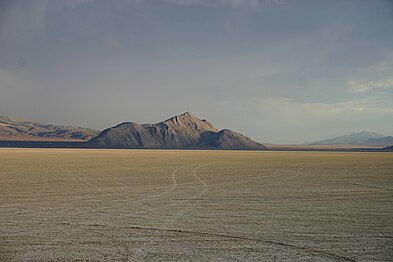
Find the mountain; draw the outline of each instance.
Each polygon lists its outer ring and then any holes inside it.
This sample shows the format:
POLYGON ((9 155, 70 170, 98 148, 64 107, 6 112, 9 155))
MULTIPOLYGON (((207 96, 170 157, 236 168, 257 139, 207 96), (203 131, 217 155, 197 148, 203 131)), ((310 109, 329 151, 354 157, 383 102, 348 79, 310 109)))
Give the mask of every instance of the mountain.
POLYGON ((200 141, 200 145, 203 146, 222 149, 266 149, 266 147, 260 144, 241 134, 227 129, 224 129, 218 132, 206 132, 202 134, 200 141))
POLYGON ((373 138, 368 140, 363 143, 367 145, 382 146, 393 145, 393 136, 388 136, 384 137, 378 138, 373 138))
POLYGON ((389 146, 382 149, 384 151, 393 151, 393 145, 391 146, 389 146))
POLYGON ((386 136, 372 132, 361 131, 363 132, 353 133, 349 135, 340 136, 335 138, 322 140, 313 142, 307 145, 356 145, 379 146, 385 146, 393 144, 393 137, 389 136, 386 136))
POLYGON ((233 131, 225 129, 220 131, 207 121, 200 119, 187 112, 179 116, 175 116, 157 124, 145 124, 141 125, 133 122, 125 122, 104 130, 97 136, 91 139, 87 144, 89 147, 108 148, 150 148, 197 149, 267 149, 264 145, 256 142, 247 137, 233 131))
POLYGON ((88 140, 97 135, 99 132, 95 130, 84 128, 79 127, 63 126, 58 126, 49 124, 37 123, 17 118, 7 117, 0 116, 0 140, 5 141, 5 140, 28 141, 37 141, 60 140, 64 141, 68 140, 88 140))

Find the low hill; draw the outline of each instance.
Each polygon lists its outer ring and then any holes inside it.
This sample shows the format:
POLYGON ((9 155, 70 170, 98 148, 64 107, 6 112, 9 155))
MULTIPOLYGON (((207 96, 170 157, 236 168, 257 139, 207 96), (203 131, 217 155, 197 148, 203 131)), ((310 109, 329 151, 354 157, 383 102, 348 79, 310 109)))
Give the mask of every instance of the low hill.
POLYGON ((98 131, 86 128, 67 126, 59 126, 48 124, 38 123, 26 120, 16 118, 0 116, 0 140, 5 141, 61 141, 84 140, 88 140, 95 136, 99 133, 98 131))
POLYGON ((225 129, 220 131, 207 121, 200 119, 187 112, 179 116, 175 116, 157 124, 145 124, 141 125, 133 122, 125 122, 102 131, 98 136, 90 140, 87 144, 89 147, 108 148, 156 148, 189 149, 252 149, 267 149, 264 145, 256 142, 247 137, 233 131, 225 129))

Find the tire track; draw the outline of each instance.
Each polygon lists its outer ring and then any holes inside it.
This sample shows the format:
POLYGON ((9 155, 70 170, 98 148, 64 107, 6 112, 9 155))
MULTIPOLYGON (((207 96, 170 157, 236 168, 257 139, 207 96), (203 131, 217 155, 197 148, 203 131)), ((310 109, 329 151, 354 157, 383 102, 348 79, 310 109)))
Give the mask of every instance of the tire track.
MULTIPOLYGON (((202 191, 194 195, 188 199, 187 200, 183 200, 179 202, 170 204, 166 206, 166 208, 179 206, 181 204, 187 203, 202 196, 208 192, 208 184, 197 175, 196 172, 198 169, 202 167, 203 166, 196 166, 192 171, 193 176, 203 185, 203 187, 202 191)), ((145 258, 149 249, 152 249, 152 244, 158 237, 156 233, 155 236, 151 237, 149 241, 144 243, 133 255, 132 257, 133 259, 137 259, 139 261, 144 261, 145 258)), ((164 223, 164 227, 174 223, 179 219, 186 214, 189 207, 188 206, 185 208, 180 210, 170 217, 170 221, 168 221, 164 223)), ((176 173, 172 178, 175 183, 176 179, 176 173)))
MULTIPOLYGON (((157 199, 168 194, 169 194, 174 191, 179 184, 178 183, 176 179, 176 173, 180 170, 186 166, 181 166, 173 171, 171 174, 171 178, 172 182, 169 188, 169 189, 157 194, 153 194, 143 198, 133 200, 127 199, 122 199, 110 202, 113 204, 113 203, 124 202, 122 203, 124 204, 116 206, 119 208, 127 206, 130 204, 136 204, 134 203, 140 204, 147 201, 155 199, 157 199)), ((112 206, 108 207, 104 207, 98 209, 101 211, 104 211, 108 209, 112 209, 114 207, 112 206)), ((127 214, 123 214, 118 217, 123 217, 129 215, 128 212, 127 214)), ((162 188, 164 187, 160 187, 158 188, 162 188)))
MULTIPOLYGON (((137 188, 133 185, 130 185, 126 183, 114 178, 111 178, 103 174, 105 172, 105 168, 102 166, 99 171, 94 172, 94 174, 106 180, 119 185, 122 186, 130 188, 137 188)), ((172 191, 173 189, 173 182, 170 186, 157 186, 151 187, 148 189, 152 190, 166 188, 170 187, 169 188, 169 190, 172 191)), ((149 197, 137 200, 131 202, 136 202, 143 201, 161 196, 161 192, 160 194, 156 195, 149 196, 149 197)), ((122 199, 118 199, 120 200, 110 202, 113 203, 111 204, 118 202, 127 202, 127 200, 122 199)), ((181 167, 176 170, 172 172, 176 172, 182 168, 184 167, 181 167)), ((89 173, 84 172, 82 174, 86 175, 89 173)), ((145 186, 141 186, 139 187, 145 188, 145 186)), ((80 171, 77 173, 81 173, 80 171)))
MULTIPOLYGON (((382 190, 389 191, 393 191, 393 188, 382 187, 378 186, 364 184, 360 183, 344 181, 342 180, 337 180, 340 181, 342 183, 347 184, 354 185, 362 187, 377 189, 382 190)), ((356 174, 360 177, 362 176, 360 172, 357 163, 354 167, 355 170, 356 168, 356 174)), ((374 166, 376 165, 370 165, 369 164, 368 169, 374 169, 374 166)), ((377 170, 380 171, 380 169, 377 170)), ((367 171, 365 170, 364 170, 362 171, 367 171)), ((354 180, 353 178, 352 181, 354 180)), ((356 179, 355 180, 356 182, 356 179)))
POLYGON ((354 185, 361 186, 359 187, 364 187, 376 189, 388 191, 393 191, 393 189, 389 188, 379 187, 378 186, 366 185, 358 183, 348 182, 343 181, 343 183, 354 185))
MULTIPOLYGON (((149 196, 145 198, 140 199, 133 201, 130 202, 134 203, 142 203, 142 202, 158 198, 170 193, 174 191, 179 184, 177 181, 176 177, 176 173, 181 169, 185 167, 185 165, 174 170, 171 174, 171 178, 172 182, 171 187, 167 190, 161 193, 149 196)), ((110 237, 114 242, 118 244, 124 248, 126 253, 124 262, 125 261, 129 261, 130 257, 129 258, 130 253, 129 248, 129 243, 116 239, 112 234, 110 237)), ((87 226, 83 228, 85 228, 92 225, 85 225, 87 226)), ((131 258, 135 259, 135 255, 131 258)), ((108 236, 105 233, 104 236, 108 236)), ((130 185, 125 185, 128 186, 130 185)))
MULTIPOLYGON (((77 175, 73 172, 68 169, 65 168, 61 166, 57 166, 61 169, 68 173, 73 177, 74 177, 92 189, 96 190, 98 192, 107 196, 112 196, 111 194, 106 192, 101 188, 98 187, 81 177, 77 175)), ((78 172, 79 174, 81 173, 79 172, 78 172)))
MULTIPOLYGON (((42 248, 47 248, 52 245, 58 245, 65 241, 66 238, 74 235, 77 230, 81 231, 85 229, 92 220, 89 220, 82 228, 78 228, 76 227, 69 232, 66 233, 58 236, 59 237, 55 239, 50 242, 44 243, 43 242, 42 248)), ((55 167, 64 171, 70 175, 73 178, 80 181, 81 182, 89 188, 91 188, 97 191, 97 192, 104 193, 100 189, 87 181, 85 183, 85 180, 72 172, 70 170, 59 165, 53 165, 50 167, 55 167)), ((20 255, 16 257, 16 261, 19 261, 24 259, 22 258, 29 254, 30 251, 27 252, 20 255)))
MULTIPOLYGON (((265 180, 267 178, 274 176, 277 178, 280 178, 285 176, 285 174, 289 174, 289 172, 284 173, 281 171, 287 169, 287 167, 283 167, 276 170, 271 174, 269 175, 265 175, 261 177, 255 177, 255 174, 249 175, 238 175, 230 177, 230 178, 235 179, 240 179, 244 180, 244 178, 251 177, 255 178, 254 180, 250 179, 245 181, 239 182, 239 180, 236 180, 224 181, 213 184, 210 185, 212 186, 229 184, 233 184, 240 185, 250 183, 255 181, 259 181, 261 179, 265 180), (281 172, 281 176, 276 174, 280 174, 281 172)), ((212 179, 207 182, 219 181, 223 178, 215 178, 217 179, 212 179)))
POLYGON ((48 188, 49 187, 49 183, 50 179, 49 172, 52 167, 52 165, 49 165, 49 166, 45 168, 42 163, 41 160, 39 163, 40 167, 46 169, 45 172, 44 176, 46 177, 44 186, 42 186, 38 193, 37 193, 35 197, 33 197, 34 201, 37 201, 41 196, 48 188))
MULTIPOLYGON (((203 185, 203 187, 202 191, 194 195, 188 199, 187 200, 183 200, 179 202, 170 204, 166 206, 166 208, 179 206, 181 204, 187 203, 202 196, 208 192, 209 188, 208 184, 197 175, 196 171, 203 166, 196 166, 192 171, 193 176, 203 185)), ((159 236, 154 236, 151 240, 147 242, 135 253, 134 254, 132 258, 136 259, 140 261, 143 261, 147 254, 148 249, 150 248, 154 241, 159 236)), ((171 222, 172 224, 183 216, 188 212, 188 207, 181 210, 174 214, 171 218, 171 222)), ((285 168, 281 168, 277 170, 272 174, 267 176, 262 177, 264 178, 264 179, 275 175, 285 168)), ((241 185, 242 184, 249 183, 253 181, 245 181, 247 182, 240 183, 241 185)), ((168 220, 168 222, 164 224, 164 227, 168 225, 170 223, 168 220)), ((232 183, 240 184, 237 182, 229 181, 228 182, 232 183)), ((292 175, 297 177, 298 172, 292 175)), ((237 176, 237 177, 242 178, 241 176, 237 176)), ((302 166, 301 170, 304 168, 302 166)), ((209 182, 211 181, 210 179, 209 182)), ((183 185, 185 184, 180 184, 183 185)))
POLYGON ((202 192, 195 197, 192 199, 194 199, 198 198, 202 196, 208 192, 209 188, 208 184, 197 175, 196 170, 202 167, 203 166, 199 166, 199 167, 193 169, 192 174, 193 172, 194 177, 196 177, 199 182, 203 185, 203 189, 202 192))
POLYGON ((318 255, 337 260, 338 261, 344 261, 357 262, 356 258, 347 257, 337 254, 305 246, 300 246, 288 243, 270 240, 264 239, 245 237, 226 234, 213 233, 205 232, 192 231, 177 229, 168 229, 149 227, 131 226, 126 227, 130 229, 152 231, 188 234, 202 236, 216 237, 223 238, 250 241, 257 242, 290 248, 296 249, 297 250, 301 250, 313 255, 318 254, 318 255))
MULTIPOLYGON (((85 223, 81 225, 77 226, 71 231, 61 235, 61 237, 56 239, 52 241, 52 243, 45 244, 42 246, 48 246, 54 243, 58 245, 65 241, 65 239, 74 236, 77 231, 81 232, 93 224, 97 219, 90 219, 85 223)), ((171 177, 172 182, 171 187, 167 190, 161 193, 149 196, 145 198, 137 200, 130 202, 137 203, 161 197, 164 195, 168 194, 175 190, 178 185, 176 178, 176 173, 181 169, 185 167, 179 167, 172 172, 171 177)), ((86 180, 80 177, 70 170, 60 166, 57 166, 72 176, 76 178, 84 184, 93 189, 97 192, 104 193, 107 195, 111 196, 111 194, 104 192, 96 186, 90 183, 86 180)), ((125 249, 127 253, 127 261, 129 252, 127 244, 117 241, 115 241, 121 244, 125 249)), ((102 211, 114 207, 109 207, 97 208, 96 210, 102 211)), ((27 254, 23 254, 18 258, 21 258, 27 254)), ((82 172, 78 172, 79 174, 82 172)))
MULTIPOLYGON (((59 237, 49 242, 42 245, 45 249, 46 248, 51 245, 60 245, 64 242, 66 238, 72 237, 76 232, 77 231, 81 231, 85 229, 92 220, 89 220, 84 226, 80 227, 76 227, 70 231, 62 234, 58 236, 59 237)), ((88 187, 93 189, 98 192, 106 194, 108 193, 104 192, 97 187, 87 181, 85 183, 85 180, 72 172, 70 170, 59 165, 54 166, 64 171, 81 182, 88 187)), ((17 257, 19 258, 17 259, 22 258, 28 254, 30 252, 23 254, 17 257)), ((90 248, 93 249, 95 248, 90 248)))
MULTIPOLYGON (((34 193, 33 193, 31 198, 25 200, 36 202, 34 201, 36 201, 40 198, 43 193, 48 189, 49 185, 49 179, 50 181, 49 172, 51 168, 52 170, 53 165, 50 165, 46 167, 43 165, 41 161, 39 162, 40 168, 44 170, 45 181, 43 185, 41 183, 40 187, 41 188, 34 193)), ((7 203, 3 202, 5 203, 0 204, 0 206, 5 207, 11 207, 9 206, 3 206, 7 203)), ((15 207, 19 205, 11 205, 14 207, 15 207)), ((25 204, 20 204, 20 206, 23 206, 25 204)), ((0 192, 3 195, 7 195, 5 194, 0 192)))

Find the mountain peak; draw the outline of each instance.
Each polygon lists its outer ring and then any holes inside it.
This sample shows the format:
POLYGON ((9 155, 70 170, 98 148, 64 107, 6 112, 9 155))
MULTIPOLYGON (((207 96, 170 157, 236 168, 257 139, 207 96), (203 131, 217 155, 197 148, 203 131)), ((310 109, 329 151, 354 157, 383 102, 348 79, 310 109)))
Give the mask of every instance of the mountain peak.
POLYGON ((194 115, 187 111, 188 112, 185 112, 179 116, 190 116, 194 117, 194 115))
POLYGON ((195 130, 199 135, 201 132, 210 131, 218 132, 218 129, 214 127, 211 123, 206 120, 203 120, 195 116, 188 112, 182 113, 184 114, 174 116, 164 121, 157 124, 155 125, 163 125, 163 124, 171 128, 176 130, 180 128, 183 128, 195 130))
POLYGON ((201 120, 190 113, 189 112, 185 112, 185 113, 178 115, 173 116, 162 122, 172 121, 170 120, 179 119, 196 119, 201 120))
POLYGON ((203 121, 189 112, 185 112, 185 113, 178 115, 176 115, 168 119, 168 120, 175 119, 184 119, 190 121, 203 121))

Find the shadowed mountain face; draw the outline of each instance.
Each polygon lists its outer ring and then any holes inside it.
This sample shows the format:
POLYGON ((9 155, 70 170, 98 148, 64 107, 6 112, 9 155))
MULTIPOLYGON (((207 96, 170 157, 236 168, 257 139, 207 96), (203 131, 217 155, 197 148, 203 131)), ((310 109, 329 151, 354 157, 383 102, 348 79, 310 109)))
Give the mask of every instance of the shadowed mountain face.
POLYGON ((9 140, 32 141, 65 140, 63 141, 72 140, 88 140, 97 135, 98 131, 90 129, 78 127, 64 126, 54 126, 56 125, 37 123, 33 122, 16 118, 6 117, 0 116, 0 140, 9 140))
POLYGON ((388 147, 383 148, 383 150, 388 151, 393 151, 393 145, 388 147))
POLYGON ((387 146, 393 144, 393 136, 385 136, 372 132, 361 131, 363 132, 354 133, 330 139, 327 139, 309 143, 309 145, 357 145, 378 146, 387 146))
POLYGON ((391 136, 387 136, 385 137, 379 138, 375 138, 367 140, 366 143, 366 144, 371 145, 380 146, 393 145, 393 137, 391 136))
POLYGON ((88 142, 88 146, 104 148, 181 148, 197 149, 199 148, 226 149, 267 149, 264 145, 258 143, 238 133, 226 129, 220 131, 207 121, 198 118, 187 112, 179 116, 175 116, 165 121, 155 124, 148 124, 140 125, 136 123, 128 122, 122 123, 114 127, 106 129, 97 136, 88 142))

